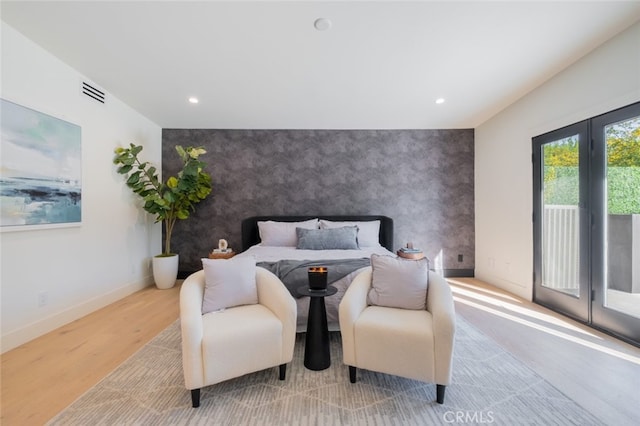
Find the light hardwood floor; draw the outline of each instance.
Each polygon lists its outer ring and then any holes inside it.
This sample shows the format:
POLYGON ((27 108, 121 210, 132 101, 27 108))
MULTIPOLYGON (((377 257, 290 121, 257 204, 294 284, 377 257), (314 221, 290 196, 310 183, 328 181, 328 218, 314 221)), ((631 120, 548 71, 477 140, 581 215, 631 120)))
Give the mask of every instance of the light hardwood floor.
POLYGON ((3 354, 1 365, 2 382, 1 389, 1 424, 5 426, 20 425, 42 425, 65 408, 179 317, 179 284, 170 290, 159 290, 154 287, 148 287, 106 307, 3 354))
MULTIPOLYGON (((640 349, 603 334, 474 279, 451 279, 457 312, 563 392, 607 424, 619 426, 640 424, 640 349)), ((2 355, 2 425, 37 425, 45 423, 86 391, 178 317, 179 285, 170 290, 146 289, 2 355)))
POLYGON ((540 306, 526 301, 473 278, 449 279, 452 287, 457 312, 479 329, 561 391, 597 417, 606 425, 617 426, 635 426, 640 424, 640 348, 628 344, 540 306))

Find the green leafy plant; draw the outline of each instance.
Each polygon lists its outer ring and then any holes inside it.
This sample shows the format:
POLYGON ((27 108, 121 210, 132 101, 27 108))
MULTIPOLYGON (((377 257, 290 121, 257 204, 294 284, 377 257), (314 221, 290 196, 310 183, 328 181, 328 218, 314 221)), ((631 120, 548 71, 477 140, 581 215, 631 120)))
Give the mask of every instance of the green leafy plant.
POLYGON ((176 146, 176 150, 183 163, 182 170, 175 176, 168 177, 164 183, 159 179, 156 167, 138 159, 143 147, 132 143, 128 148, 119 147, 114 150, 115 154, 113 163, 118 166, 117 172, 125 177, 127 186, 144 200, 143 209, 156 217, 156 222, 163 222, 165 230, 164 256, 171 255, 171 239, 174 226, 177 220, 187 219, 195 209, 195 205, 206 198, 212 191, 211 176, 204 171, 205 163, 198 158, 207 152, 201 147, 188 147, 176 146))

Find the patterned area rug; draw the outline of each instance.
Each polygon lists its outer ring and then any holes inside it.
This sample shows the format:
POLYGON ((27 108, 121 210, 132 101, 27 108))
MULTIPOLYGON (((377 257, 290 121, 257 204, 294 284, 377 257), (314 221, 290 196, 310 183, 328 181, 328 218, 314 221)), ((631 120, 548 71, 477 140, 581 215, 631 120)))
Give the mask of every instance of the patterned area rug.
POLYGON ((445 402, 442 406, 435 402, 435 385, 358 369, 358 383, 349 383, 347 367, 342 364, 340 334, 331 332, 332 366, 324 371, 310 371, 303 366, 304 334, 298 334, 293 362, 288 366, 286 381, 279 381, 277 367, 251 374, 203 389, 200 408, 191 408, 190 392, 184 388, 182 375, 179 321, 173 324, 52 420, 51 425, 436 425, 444 424, 547 425, 601 425, 598 420, 500 347, 485 335, 458 316, 454 365, 453 382, 446 390, 445 402))

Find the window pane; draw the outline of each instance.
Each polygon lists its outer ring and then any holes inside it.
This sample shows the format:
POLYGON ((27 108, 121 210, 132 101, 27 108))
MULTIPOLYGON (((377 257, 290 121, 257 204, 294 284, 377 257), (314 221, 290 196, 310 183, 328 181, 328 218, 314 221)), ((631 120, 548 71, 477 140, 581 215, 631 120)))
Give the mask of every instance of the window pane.
POLYGON ((543 186, 542 257, 542 286, 579 297, 579 194, 579 135, 578 134, 543 145, 543 186))
POLYGON ((632 119, 605 126, 606 154, 606 170, 607 188, 606 195, 607 217, 605 257, 606 283, 605 306, 640 318, 640 116, 632 119))

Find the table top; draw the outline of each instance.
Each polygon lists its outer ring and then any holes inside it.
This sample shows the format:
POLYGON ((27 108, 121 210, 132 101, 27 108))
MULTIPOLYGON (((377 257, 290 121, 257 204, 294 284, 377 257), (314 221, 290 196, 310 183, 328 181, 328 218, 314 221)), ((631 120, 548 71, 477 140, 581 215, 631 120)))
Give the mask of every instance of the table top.
POLYGON ((308 285, 304 285, 306 286, 301 286, 296 289, 297 293, 304 296, 317 297, 325 297, 333 295, 337 293, 337 288, 333 286, 329 285, 326 290, 311 290, 308 285))
POLYGON ((400 257, 406 259, 418 260, 424 258, 425 256, 423 252, 422 251, 413 253, 406 253, 399 250, 398 250, 396 254, 400 257))
POLYGON ((210 260, 211 259, 228 259, 233 257, 236 253, 232 250, 233 251, 225 252, 210 252, 208 256, 210 260))

